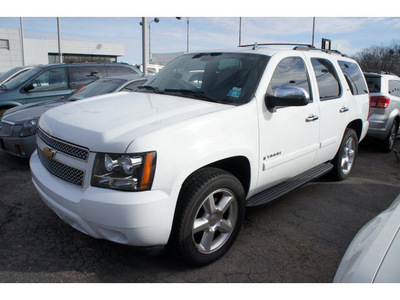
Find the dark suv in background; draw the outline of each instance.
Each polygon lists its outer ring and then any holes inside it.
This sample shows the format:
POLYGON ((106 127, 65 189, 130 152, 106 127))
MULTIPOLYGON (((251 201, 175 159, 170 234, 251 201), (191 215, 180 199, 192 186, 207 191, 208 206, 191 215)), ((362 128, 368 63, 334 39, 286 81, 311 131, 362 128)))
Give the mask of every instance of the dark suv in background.
POLYGON ((56 99, 69 94, 75 90, 91 82, 103 77, 123 75, 142 75, 141 71, 135 67, 127 64, 119 63, 75 63, 71 64, 62 64, 40 65, 33 68, 23 74, 0 86, 0 117, 6 109, 19 105, 29 103, 46 100, 56 99))

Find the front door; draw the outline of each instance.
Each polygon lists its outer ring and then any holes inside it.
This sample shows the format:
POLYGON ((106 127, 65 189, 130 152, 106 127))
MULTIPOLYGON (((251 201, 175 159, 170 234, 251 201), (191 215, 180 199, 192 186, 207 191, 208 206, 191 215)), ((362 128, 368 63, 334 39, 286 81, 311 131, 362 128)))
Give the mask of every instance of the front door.
POLYGON ((57 99, 69 94, 73 91, 68 86, 68 80, 65 67, 59 67, 46 70, 40 74, 28 83, 27 86, 31 85, 34 88, 27 92, 26 93, 26 103, 38 102, 39 101, 57 99))
POLYGON ((318 104, 313 98, 308 72, 303 57, 299 56, 285 57, 279 61, 275 60, 275 67, 272 60, 268 63, 270 67, 275 68, 268 86, 266 94, 273 95, 278 88, 283 87, 298 87, 304 89, 310 96, 310 101, 308 105, 304 106, 278 107, 272 112, 269 111, 263 102, 263 111, 259 119, 260 137, 260 156, 261 164, 257 192, 279 183, 299 174, 311 168, 313 164, 319 144, 319 111, 318 104))

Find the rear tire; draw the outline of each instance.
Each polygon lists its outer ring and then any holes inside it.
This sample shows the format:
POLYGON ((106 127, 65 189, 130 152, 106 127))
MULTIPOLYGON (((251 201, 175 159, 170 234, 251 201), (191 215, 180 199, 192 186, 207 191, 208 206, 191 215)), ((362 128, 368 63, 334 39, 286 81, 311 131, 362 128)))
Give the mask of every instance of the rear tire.
POLYGON ((231 174, 225 171, 214 168, 205 168, 196 172, 187 179, 184 184, 178 200, 174 221, 168 246, 178 258, 182 259, 187 263, 193 266, 198 267, 212 263, 227 253, 239 234, 244 219, 245 211, 245 192, 239 180, 231 174))
POLYGON ((390 152, 393 148, 396 137, 398 130, 398 126, 399 126, 396 120, 395 119, 391 127, 388 135, 385 139, 383 143, 383 151, 388 152, 390 152))
POLYGON ((358 137, 355 131, 351 128, 347 128, 343 137, 341 144, 337 153, 335 157, 332 161, 334 167, 331 174, 333 178, 338 181, 345 180, 350 174, 354 166, 356 159, 358 151, 358 137))

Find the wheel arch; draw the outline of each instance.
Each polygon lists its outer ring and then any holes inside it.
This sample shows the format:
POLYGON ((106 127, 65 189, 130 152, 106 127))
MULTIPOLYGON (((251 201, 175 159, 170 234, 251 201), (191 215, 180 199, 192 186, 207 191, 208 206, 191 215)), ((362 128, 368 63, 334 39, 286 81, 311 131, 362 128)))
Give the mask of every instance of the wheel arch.
POLYGON ((251 167, 250 162, 248 158, 244 156, 232 156, 234 157, 225 158, 208 164, 201 167, 197 169, 187 176, 182 185, 197 172, 202 169, 207 168, 217 168, 225 171, 230 173, 238 179, 241 183, 245 191, 246 196, 248 193, 250 188, 251 178, 251 167))
POLYGON ((355 120, 354 120, 348 124, 347 128, 351 128, 352 129, 356 132, 358 140, 360 140, 360 138, 362 135, 363 123, 361 119, 357 119, 355 120))

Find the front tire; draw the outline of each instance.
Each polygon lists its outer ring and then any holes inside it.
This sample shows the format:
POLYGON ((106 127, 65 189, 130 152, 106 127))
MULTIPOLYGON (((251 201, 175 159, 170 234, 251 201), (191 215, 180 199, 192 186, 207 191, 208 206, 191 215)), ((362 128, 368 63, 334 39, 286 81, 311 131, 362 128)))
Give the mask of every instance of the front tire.
POLYGON ((334 166, 332 171, 332 175, 335 180, 340 181, 345 180, 350 174, 354 166, 356 159, 358 151, 358 137, 356 133, 353 129, 347 128, 344 135, 340 146, 338 152, 332 162, 334 166))
POLYGON ((175 255, 191 265, 197 267, 203 266, 212 263, 227 253, 234 242, 241 229, 245 213, 245 192, 239 180, 231 174, 222 170, 214 168, 205 168, 196 172, 185 181, 178 201, 169 245, 175 255))

